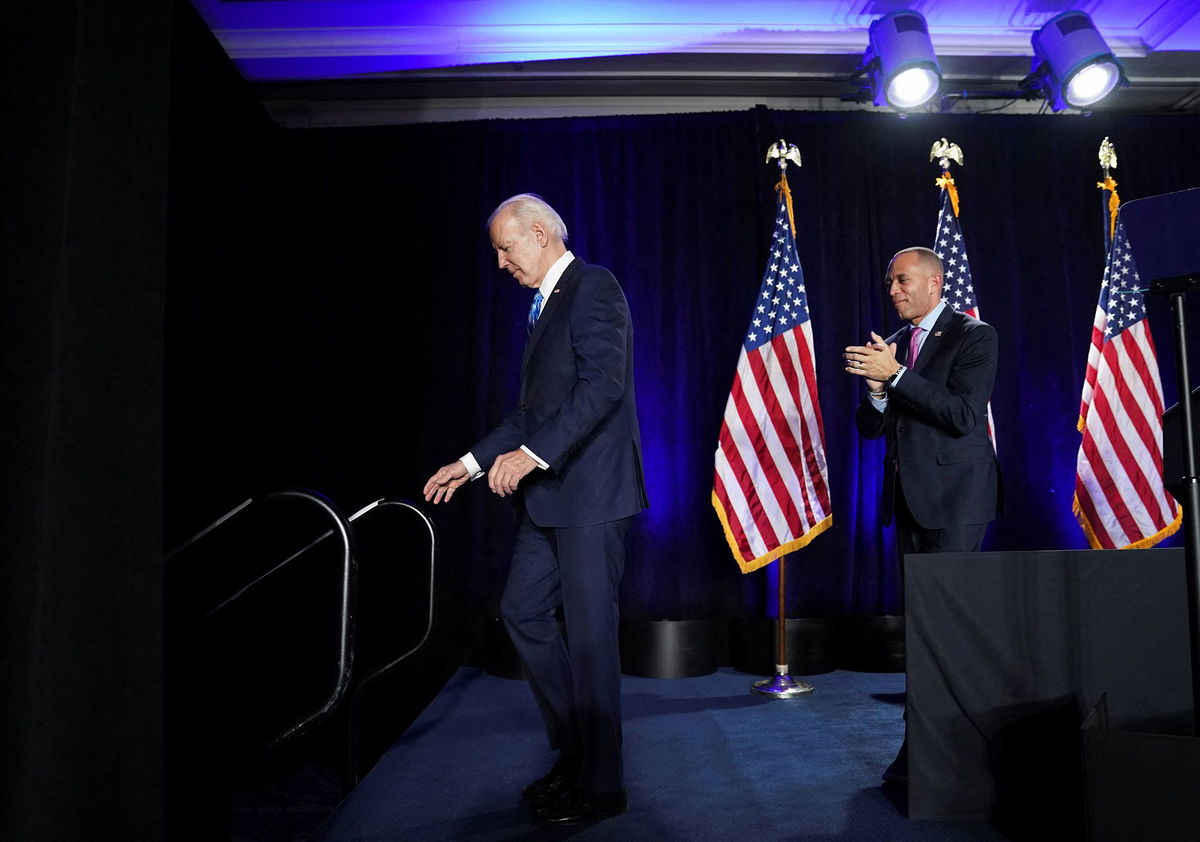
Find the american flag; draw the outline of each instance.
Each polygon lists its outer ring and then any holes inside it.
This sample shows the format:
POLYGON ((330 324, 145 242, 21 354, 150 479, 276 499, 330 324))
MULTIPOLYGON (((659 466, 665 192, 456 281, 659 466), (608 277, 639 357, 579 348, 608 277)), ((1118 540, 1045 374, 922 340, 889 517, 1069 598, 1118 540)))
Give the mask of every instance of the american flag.
POLYGON ((1147 319, 1139 276, 1122 224, 1118 222, 1108 253, 1095 320, 1080 418, 1083 437, 1078 455, 1074 512, 1093 549, 1151 547, 1178 531, 1183 513, 1163 485, 1162 426, 1163 398, 1156 353, 1147 319))
POLYGON ((723 526, 728 543, 743 573, 751 572, 788 553, 803 547, 832 524, 822 417, 819 405, 808 298, 788 210, 786 178, 778 185, 779 200, 770 255, 748 329, 744 339, 719 436, 712 501, 723 526))
MULTIPOLYGON (((941 187, 941 204, 936 229, 934 251, 943 262, 943 298, 951 308, 975 318, 980 318, 966 247, 955 207, 954 183, 947 170, 943 170, 943 176, 936 181, 941 187)), ((987 407, 988 421, 988 431, 995 448, 995 436, 990 401, 987 407)))

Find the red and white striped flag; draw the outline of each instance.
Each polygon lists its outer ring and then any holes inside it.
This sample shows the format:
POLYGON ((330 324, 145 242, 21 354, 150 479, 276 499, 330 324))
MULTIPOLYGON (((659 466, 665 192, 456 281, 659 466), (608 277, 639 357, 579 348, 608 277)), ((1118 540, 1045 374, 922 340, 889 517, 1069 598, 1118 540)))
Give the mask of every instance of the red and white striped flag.
POLYGON ((743 573, 751 572, 790 552, 802 548, 832 524, 822 417, 819 405, 808 300, 789 209, 790 201, 785 174, 777 186, 779 200, 770 256, 740 354, 719 437, 712 502, 724 528, 728 544, 743 573))
POLYGON ((1156 353, 1147 318, 1139 276, 1122 224, 1118 221, 1108 252, 1096 315, 1080 414, 1080 425, 1083 436, 1077 459, 1077 474, 1073 510, 1092 548, 1140 548, 1153 546, 1176 532, 1182 523, 1181 508, 1163 486, 1162 441, 1163 396, 1156 353))

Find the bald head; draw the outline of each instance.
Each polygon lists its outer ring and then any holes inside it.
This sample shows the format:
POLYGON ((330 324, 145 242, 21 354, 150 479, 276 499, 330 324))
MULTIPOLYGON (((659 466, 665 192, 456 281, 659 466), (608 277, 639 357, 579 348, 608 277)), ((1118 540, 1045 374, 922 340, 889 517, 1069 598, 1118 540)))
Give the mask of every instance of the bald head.
POLYGON ((891 262, 894 263, 899 256, 908 254, 915 255, 917 260, 917 264, 930 274, 943 275, 943 264, 941 259, 933 250, 926 247, 915 246, 902 249, 894 255, 891 262))

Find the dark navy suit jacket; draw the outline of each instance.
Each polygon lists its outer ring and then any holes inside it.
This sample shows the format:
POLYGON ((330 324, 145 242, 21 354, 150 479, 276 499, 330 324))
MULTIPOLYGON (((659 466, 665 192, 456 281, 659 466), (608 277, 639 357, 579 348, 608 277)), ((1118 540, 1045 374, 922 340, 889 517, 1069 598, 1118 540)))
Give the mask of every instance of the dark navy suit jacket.
POLYGON ((647 504, 642 467, 640 437, 634 397, 632 327, 627 302, 614 276, 606 269, 575 259, 569 264, 550 295, 526 345, 522 365, 520 405, 471 451, 485 472, 498 456, 524 445, 549 465, 549 470, 536 469, 520 484, 525 506, 533 523, 542 527, 585 526, 622 519, 641 511, 647 504))
MULTIPOLYGON (((892 521, 897 471, 901 477, 904 499, 917 522, 925 529, 989 522, 1003 506, 1000 469, 988 433, 987 409, 998 366, 998 341, 992 326, 946 307, 927 336, 916 361, 889 391, 888 406, 881 414, 866 397, 857 409, 856 424, 864 438, 886 437, 884 476, 884 523, 892 521)), ((907 358, 908 336, 907 326, 884 341, 897 343, 901 363, 907 358)))

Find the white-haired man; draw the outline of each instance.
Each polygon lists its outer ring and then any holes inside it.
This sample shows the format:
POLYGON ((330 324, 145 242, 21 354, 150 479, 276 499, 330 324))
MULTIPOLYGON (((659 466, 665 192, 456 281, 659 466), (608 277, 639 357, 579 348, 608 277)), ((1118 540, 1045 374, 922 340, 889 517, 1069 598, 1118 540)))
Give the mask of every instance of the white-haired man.
POLYGON ((625 557, 624 540, 632 516, 647 506, 633 380, 632 325, 624 293, 609 270, 580 261, 564 246, 568 234, 560 216, 538 196, 524 193, 504 201, 489 218, 489 233, 499 266, 536 294, 530 310, 518 408, 459 460, 438 470, 424 486, 425 499, 439 504, 470 479, 487 474, 489 488, 500 496, 520 495, 523 511, 501 607, 502 616, 524 665, 558 759, 549 773, 526 787, 522 794, 539 820, 563 824, 607 818, 628 809, 623 779, 617 594, 625 557), (555 618, 561 608, 570 645, 566 648, 555 618))

